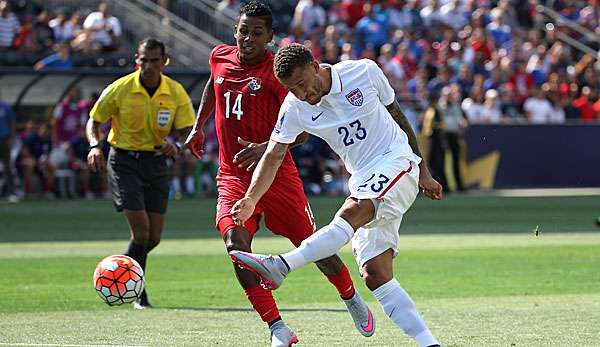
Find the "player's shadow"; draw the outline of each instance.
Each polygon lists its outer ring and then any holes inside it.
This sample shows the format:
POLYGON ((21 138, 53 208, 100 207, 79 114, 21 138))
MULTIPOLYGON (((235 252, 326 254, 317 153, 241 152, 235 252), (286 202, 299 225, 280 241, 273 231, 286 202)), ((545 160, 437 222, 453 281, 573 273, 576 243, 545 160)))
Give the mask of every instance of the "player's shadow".
MULTIPOLYGON (((164 307, 153 306, 158 309, 181 310, 202 311, 228 312, 254 312, 254 309, 250 308, 221 307, 164 307)), ((293 308, 281 309, 280 307, 279 311, 286 312, 347 312, 347 309, 327 308, 293 308)))

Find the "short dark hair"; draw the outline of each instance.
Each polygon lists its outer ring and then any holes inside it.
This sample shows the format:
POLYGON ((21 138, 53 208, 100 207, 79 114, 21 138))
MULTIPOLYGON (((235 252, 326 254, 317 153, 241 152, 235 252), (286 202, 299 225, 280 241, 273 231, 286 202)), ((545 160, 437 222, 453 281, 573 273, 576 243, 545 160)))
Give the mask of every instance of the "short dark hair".
POLYGON ((163 56, 165 56, 166 52, 165 46, 164 43, 154 38, 146 38, 141 41, 140 41, 138 45, 138 50, 142 45, 146 45, 146 49, 160 49, 162 57, 163 56))
POLYGON ((314 58, 310 50, 301 44, 293 43, 280 49, 277 53, 274 60, 274 70, 275 74, 278 79, 286 79, 291 76, 296 68, 301 68, 306 66, 313 62, 314 58))
POLYGON ((272 29, 273 16, 271 10, 267 4, 257 1, 251 1, 242 7, 241 6, 239 17, 245 14, 248 17, 258 17, 264 20, 268 28, 272 29))

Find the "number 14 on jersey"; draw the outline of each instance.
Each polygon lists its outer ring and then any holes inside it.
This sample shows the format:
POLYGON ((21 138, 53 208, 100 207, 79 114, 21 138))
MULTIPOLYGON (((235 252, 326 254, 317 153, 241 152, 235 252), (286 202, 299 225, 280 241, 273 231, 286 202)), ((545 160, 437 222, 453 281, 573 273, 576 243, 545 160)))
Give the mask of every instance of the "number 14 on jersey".
POLYGON ((227 91, 229 92, 224 93, 225 101, 225 117, 228 118, 230 117, 230 114, 235 114, 237 120, 241 120, 241 118, 243 114, 242 107, 241 102, 242 104, 242 94, 237 94, 237 96, 235 96, 235 100, 233 101, 233 105, 231 105, 231 91, 227 91))

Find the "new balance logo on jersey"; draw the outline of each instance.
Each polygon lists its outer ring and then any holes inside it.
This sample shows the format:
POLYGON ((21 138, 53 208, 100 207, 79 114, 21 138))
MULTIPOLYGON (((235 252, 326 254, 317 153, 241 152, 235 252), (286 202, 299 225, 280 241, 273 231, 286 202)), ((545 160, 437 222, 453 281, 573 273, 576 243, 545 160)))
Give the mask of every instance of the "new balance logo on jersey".
POLYGON ((312 121, 316 121, 323 113, 323 112, 320 113, 315 116, 312 116, 312 121))
POLYGON ((224 80, 225 79, 221 76, 218 76, 216 82, 218 84, 222 84, 224 80))
POLYGON ((360 89, 356 88, 346 95, 346 99, 353 105, 358 107, 362 105, 363 103, 363 95, 360 89))

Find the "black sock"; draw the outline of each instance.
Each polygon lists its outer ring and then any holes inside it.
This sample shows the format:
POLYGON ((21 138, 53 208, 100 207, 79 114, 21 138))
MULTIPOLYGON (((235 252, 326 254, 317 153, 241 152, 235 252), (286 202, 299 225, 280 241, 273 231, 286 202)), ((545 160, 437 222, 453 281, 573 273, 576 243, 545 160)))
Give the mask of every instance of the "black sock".
MULTIPOLYGON (((146 262, 147 254, 146 247, 131 240, 130 241, 125 255, 129 256, 138 262, 144 271, 144 274, 146 271, 146 262)), ((145 288, 140 295, 140 301, 145 304, 149 303, 148 302, 146 291, 145 288)))
POLYGON ((277 322, 282 320, 280 316, 275 319, 269 322, 268 321, 268 325, 270 328, 273 324, 277 323, 277 322))
POLYGON ((144 271, 145 271, 146 265, 146 260, 147 254, 146 247, 143 245, 137 243, 132 240, 130 240, 127 250, 125 254, 125 255, 129 256, 138 262, 144 271))

